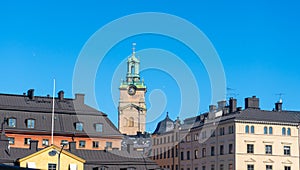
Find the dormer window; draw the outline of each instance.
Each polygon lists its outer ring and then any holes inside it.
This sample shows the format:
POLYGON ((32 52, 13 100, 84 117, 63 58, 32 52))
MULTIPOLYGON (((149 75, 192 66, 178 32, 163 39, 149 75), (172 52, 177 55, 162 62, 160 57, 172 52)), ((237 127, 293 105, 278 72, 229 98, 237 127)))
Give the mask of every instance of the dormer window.
POLYGON ((14 118, 8 118, 8 127, 16 127, 16 119, 14 118))
POLYGON ((76 124, 75 122, 75 127, 76 131, 83 131, 83 123, 81 122, 77 122, 76 124))
POLYGON ((96 132, 103 132, 103 124, 99 123, 97 123, 96 125, 95 123, 95 128, 96 132))
POLYGON ((33 119, 27 119, 26 124, 27 128, 35 128, 35 120, 33 119))

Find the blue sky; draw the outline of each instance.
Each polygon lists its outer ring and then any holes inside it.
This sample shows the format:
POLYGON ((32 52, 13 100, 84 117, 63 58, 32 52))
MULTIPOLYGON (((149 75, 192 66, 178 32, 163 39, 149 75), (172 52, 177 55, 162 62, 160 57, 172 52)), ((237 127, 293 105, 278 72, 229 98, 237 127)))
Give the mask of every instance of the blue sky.
MULTIPOLYGON (((261 98, 261 108, 271 110, 279 97, 276 93, 283 93, 284 108, 290 110, 300 110, 300 93, 299 89, 300 81, 300 54, 299 50, 300 28, 300 3, 296 1, 200 1, 181 1, 175 0, 155 1, 123 1, 125 0, 103 2, 99 1, 63 1, 43 1, 28 1, 10 1, 0 2, 0 38, 1 76, 0 93, 22 94, 30 88, 34 88, 37 95, 43 95, 52 94, 53 79, 56 79, 57 91, 64 90, 67 97, 74 97, 72 93, 72 84, 73 72, 80 52, 84 45, 93 34, 102 27, 112 21, 121 17, 136 13, 147 12, 158 12, 171 14, 187 20, 199 28, 209 39, 214 46, 222 62, 225 71, 227 87, 233 89, 227 92, 238 99, 238 105, 244 106, 243 98, 255 95, 261 98)), ((107 54, 99 67, 95 81, 95 92, 99 109, 106 113, 113 122, 117 125, 117 110, 111 97, 111 83, 113 74, 119 64, 130 55, 132 42, 136 42, 138 51, 143 49, 156 48, 172 52, 181 58, 195 75, 198 85, 201 99, 199 112, 207 111, 211 99, 209 78, 203 64, 187 46, 169 37, 148 34, 134 36, 123 40, 112 48, 107 54)), ((158 107, 157 102, 149 103, 149 94, 155 95, 155 89, 160 89, 165 96, 166 107, 149 113, 157 118, 147 125, 147 130, 151 132, 154 130, 153 126, 165 116, 165 112, 169 111, 171 118, 176 119, 180 108, 180 88, 176 82, 176 78, 158 69, 150 69, 140 72, 148 88, 146 101, 149 109, 158 107)), ((230 95, 223 94, 228 98, 230 95)))

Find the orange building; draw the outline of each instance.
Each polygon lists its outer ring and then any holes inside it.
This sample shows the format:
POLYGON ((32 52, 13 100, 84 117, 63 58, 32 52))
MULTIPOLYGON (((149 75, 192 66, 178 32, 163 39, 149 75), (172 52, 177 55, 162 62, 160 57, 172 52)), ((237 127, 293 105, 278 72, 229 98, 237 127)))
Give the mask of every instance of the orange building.
MULTIPOLYGON (((121 148, 121 143, 123 136, 108 118, 107 115, 85 104, 83 94, 76 94, 75 99, 64 98, 64 92, 60 91, 54 101, 53 144, 58 146, 62 143, 73 141, 77 143, 77 149, 83 149, 102 150, 106 148, 121 148)), ((1 130, 5 130, 7 136, 11 147, 23 148, 27 148, 30 143, 30 140, 39 140, 39 148, 47 147, 52 144, 52 139, 51 135, 52 131, 52 117, 53 99, 48 96, 44 97, 38 96, 34 96, 34 90, 32 89, 22 95, 0 94, 0 120, 2 124, 1 130)))

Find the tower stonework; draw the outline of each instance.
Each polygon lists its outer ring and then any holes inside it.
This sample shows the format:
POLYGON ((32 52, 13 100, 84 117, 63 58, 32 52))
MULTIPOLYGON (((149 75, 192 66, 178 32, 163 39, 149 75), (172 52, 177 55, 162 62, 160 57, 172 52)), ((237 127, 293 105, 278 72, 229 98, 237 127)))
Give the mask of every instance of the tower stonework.
POLYGON ((120 92, 120 96, 118 110, 119 117, 118 120, 118 127, 120 132, 124 134, 131 135, 135 135, 139 132, 145 132, 146 112, 146 106, 145 99, 146 87, 143 80, 140 80, 139 69, 140 61, 136 58, 135 53, 135 48, 133 48, 132 56, 128 58, 127 63, 127 69, 126 80, 122 81, 119 88, 120 92))

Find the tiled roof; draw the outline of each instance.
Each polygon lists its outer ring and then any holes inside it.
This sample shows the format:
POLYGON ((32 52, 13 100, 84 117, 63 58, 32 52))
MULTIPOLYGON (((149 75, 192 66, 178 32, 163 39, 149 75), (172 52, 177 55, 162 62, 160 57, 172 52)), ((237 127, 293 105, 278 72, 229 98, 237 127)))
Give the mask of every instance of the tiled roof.
MULTIPOLYGON (((107 115, 87 105, 82 101, 74 99, 66 99, 60 100, 59 98, 55 98, 55 114, 54 133, 58 135, 60 134, 65 135, 87 135, 96 137, 115 136, 122 136, 118 130, 108 118, 107 115), (83 122, 83 127, 84 131, 82 132, 75 130, 75 122, 83 122), (95 125, 97 123, 101 123, 103 126, 103 132, 96 132, 95 125)), ((22 133, 48 133, 48 135, 51 130, 52 110, 52 98, 48 97, 41 97, 35 96, 32 101, 27 95, 20 95, 0 94, 0 117, 1 123, 4 119, 4 117, 9 118, 16 118, 16 128, 11 128, 6 126, 6 131, 8 132, 22 131, 22 133), (26 119, 35 119, 35 128, 29 130, 26 126, 26 119)))

